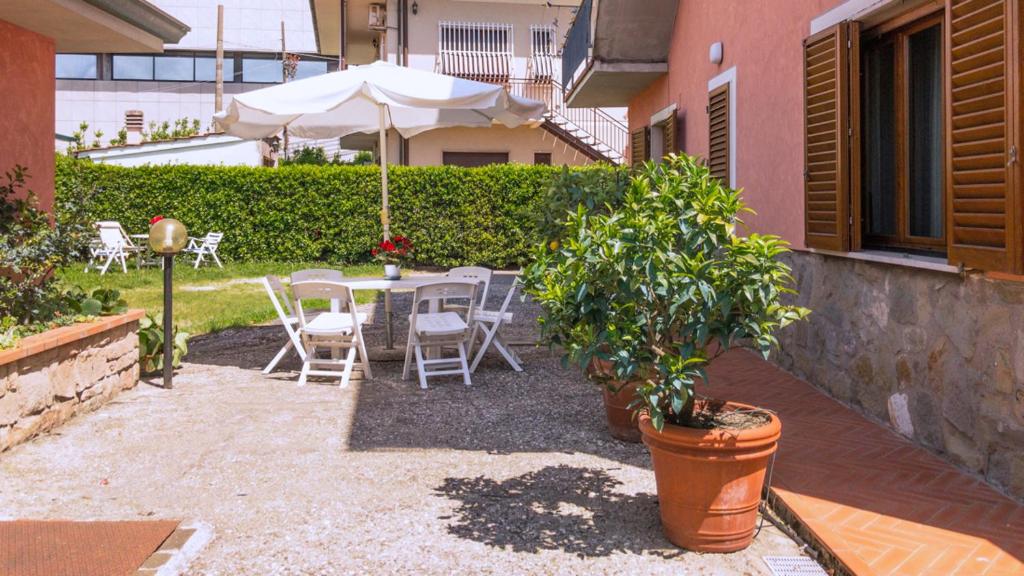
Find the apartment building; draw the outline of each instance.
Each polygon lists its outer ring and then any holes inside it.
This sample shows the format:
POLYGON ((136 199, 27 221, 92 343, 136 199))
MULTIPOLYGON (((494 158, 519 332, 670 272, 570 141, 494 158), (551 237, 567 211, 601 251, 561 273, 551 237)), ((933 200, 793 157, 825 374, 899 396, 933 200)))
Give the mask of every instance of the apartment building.
MULTIPOLYGON (((317 52, 335 57, 347 65, 359 65, 382 59, 398 64, 507 86, 513 93, 549 103, 548 117, 540 128, 443 129, 431 131, 405 141, 393 137, 389 157, 414 165, 452 164, 469 166, 498 162, 577 164, 598 161, 621 162, 627 143, 624 109, 566 108, 562 97, 560 44, 579 5, 579 0, 544 1, 540 0, 391 0, 376 2, 365 0, 310 0, 317 52)), ((372 147, 375 136, 355 136, 346 138, 341 145, 356 148, 372 147)))
POLYGON ((286 51, 300 55, 294 77, 301 78, 337 70, 337 58, 318 56, 310 4, 305 0, 150 0, 162 11, 187 24, 191 29, 179 42, 165 46, 162 54, 153 54, 115 51, 113 46, 94 52, 58 52, 56 59, 56 133, 70 136, 83 121, 89 124, 87 141, 92 142, 96 129, 104 134, 99 140, 105 145, 125 124, 125 113, 130 110, 143 111, 143 124, 169 122, 184 118, 199 119, 202 132, 210 126, 214 110, 217 4, 224 6, 224 105, 235 94, 282 82, 282 31, 286 51))

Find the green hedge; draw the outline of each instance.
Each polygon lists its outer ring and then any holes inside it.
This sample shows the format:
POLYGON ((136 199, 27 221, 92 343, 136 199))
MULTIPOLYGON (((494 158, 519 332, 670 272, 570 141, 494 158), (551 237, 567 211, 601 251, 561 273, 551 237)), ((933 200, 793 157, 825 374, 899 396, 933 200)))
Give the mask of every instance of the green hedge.
MULTIPOLYGON (((212 230, 226 233, 220 252, 229 258, 242 261, 322 261, 342 264, 368 261, 370 248, 380 239, 380 174, 376 166, 288 166, 274 169, 266 168, 200 166, 152 166, 129 168, 98 164, 57 156, 57 195, 63 199, 84 201, 92 220, 118 219, 131 234, 146 231, 150 217, 159 214, 180 219, 196 237, 212 230)), ((560 168, 524 165, 497 165, 483 168, 433 167, 394 167, 388 170, 393 233, 408 236, 416 243, 415 262, 446 267, 461 265, 514 266, 524 262, 532 245, 541 240, 537 220, 550 203, 549 188, 560 168)), ((572 170, 612 174, 617 170, 603 165, 572 170)))

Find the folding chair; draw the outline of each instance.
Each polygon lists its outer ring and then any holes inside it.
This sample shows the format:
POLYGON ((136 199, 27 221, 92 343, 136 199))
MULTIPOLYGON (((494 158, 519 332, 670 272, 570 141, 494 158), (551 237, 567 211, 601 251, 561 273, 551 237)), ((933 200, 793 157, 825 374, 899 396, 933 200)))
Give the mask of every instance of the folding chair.
POLYGON ((305 351, 300 338, 298 328, 299 320, 292 305, 290 296, 278 277, 269 274, 261 280, 273 304, 279 318, 288 336, 288 340, 267 366, 263 369, 262 374, 270 374, 276 366, 280 362, 290 349, 294 349, 301 359, 305 361, 305 351))
POLYGON ((462 375, 465 386, 471 385, 471 379, 467 358, 467 346, 474 310, 478 286, 476 281, 464 282, 438 282, 419 286, 415 290, 402 379, 409 379, 412 357, 415 352, 416 366, 420 387, 426 390, 428 376, 462 375), (454 311, 419 313, 422 303, 428 303, 432 311, 440 304, 451 299, 467 300, 464 318, 454 311), (424 359, 423 347, 438 347, 439 358, 424 359), (458 351, 458 358, 443 358, 443 346, 456 347, 458 351), (427 370, 432 366, 448 366, 434 370, 427 370))
MULTIPOLYGON (((482 307, 486 305, 490 282, 494 271, 484 267, 468 266, 466 267, 458 267, 450 269, 445 276, 452 281, 459 281, 476 282, 483 288, 478 291, 477 307, 482 307)), ((444 302, 444 308, 460 311, 465 311, 465 306, 457 304, 451 304, 448 302, 444 302)))
POLYGON ((223 268, 222 264, 218 257, 216 252, 224 234, 211 232, 206 234, 202 239, 190 237, 184 252, 193 255, 195 258, 194 268, 198 269, 203 260, 204 256, 210 256, 219 267, 223 268))
MULTIPOLYGON (((315 269, 307 269, 294 272, 291 275, 291 283, 294 284, 299 282, 312 281, 342 282, 344 278, 344 273, 338 270, 321 268, 315 269)), ((330 312, 338 312, 343 311, 341 303, 336 300, 332 300, 330 312)))
POLYGON ((509 347, 500 332, 502 324, 513 321, 513 314, 507 310, 519 285, 519 279, 515 278, 499 310, 493 311, 479 309, 474 312, 473 321, 473 331, 470 341, 470 350, 476 344, 479 334, 483 333, 483 341, 473 361, 469 371, 474 372, 489 348, 493 345, 515 371, 519 372, 523 371, 519 357, 509 347))
POLYGON ((90 246, 90 261, 86 267, 86 272, 92 267, 99 267, 101 276, 105 274, 112 263, 116 261, 120 263, 123 273, 127 272, 126 260, 130 250, 129 245, 130 240, 124 232, 119 223, 108 221, 96 223, 99 235, 99 241, 90 246), (98 264, 102 261, 102 265, 98 264))
POLYGON ((299 333, 305 354, 298 384, 304 386, 309 376, 341 376, 341 387, 347 386, 354 368, 358 363, 367 379, 372 377, 361 326, 367 319, 366 314, 357 313, 351 290, 342 284, 319 281, 307 281, 293 284, 291 288, 296 302, 296 310, 299 321, 299 333), (312 319, 307 318, 302 302, 310 299, 337 299, 346 304, 348 312, 322 312, 312 319), (332 353, 330 358, 318 358, 317 351, 326 348, 332 353), (347 354, 343 357, 335 353, 347 348, 347 354))

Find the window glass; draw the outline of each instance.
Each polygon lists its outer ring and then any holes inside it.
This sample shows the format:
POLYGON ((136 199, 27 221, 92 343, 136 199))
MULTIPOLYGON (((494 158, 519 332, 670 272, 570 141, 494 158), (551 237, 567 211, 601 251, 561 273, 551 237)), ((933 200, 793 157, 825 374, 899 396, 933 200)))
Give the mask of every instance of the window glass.
POLYGON ((300 59, 297 66, 295 79, 301 79, 324 74, 328 72, 327 62, 320 60, 312 60, 300 59))
POLYGON ((61 79, 97 79, 97 56, 93 54, 56 54, 56 78, 61 79))
POLYGON ((194 80, 193 69, 193 58, 190 56, 155 56, 154 75, 156 80, 189 81, 194 80))
POLYGON ((282 81, 282 63, 277 59, 242 58, 242 82, 265 83, 278 83, 282 81))
MULTIPOLYGON (((216 81, 216 57, 195 57, 195 80, 200 81, 216 81)), ((223 62, 223 78, 224 82, 230 82, 234 81, 234 59, 226 55, 223 62)))
POLYGON ((153 80, 153 56, 137 56, 113 55, 113 78, 120 80, 153 80))
POLYGON ((871 236, 893 236, 897 235, 896 201, 897 193, 895 113, 895 52, 893 43, 887 42, 866 47, 862 60, 863 77, 862 92, 862 191, 865 234, 871 236))
POLYGON ((908 133, 909 159, 909 232, 911 236, 938 238, 943 237, 943 179, 942 92, 943 88, 940 26, 934 26, 908 36, 908 105, 909 129, 908 133))

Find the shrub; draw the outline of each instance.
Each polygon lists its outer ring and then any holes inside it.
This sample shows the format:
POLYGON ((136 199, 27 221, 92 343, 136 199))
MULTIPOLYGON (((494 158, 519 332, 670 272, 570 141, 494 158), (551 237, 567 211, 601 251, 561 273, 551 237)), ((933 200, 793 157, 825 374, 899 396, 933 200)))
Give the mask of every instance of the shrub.
POLYGON ((617 380, 641 380, 634 408, 647 410, 656 429, 661 430, 664 424, 691 425, 695 411, 695 383, 706 378, 705 367, 718 355, 736 345, 750 346, 766 356, 778 344, 774 332, 808 314, 806 309, 781 303, 784 294, 792 294, 790 270, 778 257, 786 251, 785 242, 776 236, 735 233, 745 208, 738 191, 725 187, 694 157, 672 155, 662 164, 649 163, 633 177, 622 204, 608 213, 589 214, 582 205, 567 219, 563 244, 556 251, 547 246, 536 247, 536 260, 525 270, 525 291, 537 298, 546 313, 542 321, 547 338, 566 347, 567 358, 585 367, 594 355, 613 362, 617 380))
MULTIPOLYGON (((58 197, 62 198, 95 188, 97 192, 87 201, 90 220, 119 220, 130 233, 145 232, 150 216, 161 213, 181 220, 195 237, 215 230, 227 233, 218 253, 240 261, 318 261, 336 263, 368 262, 371 249, 383 235, 380 223, 380 174, 377 166, 287 166, 275 169, 263 168, 177 165, 128 168, 96 164, 59 157, 57 167, 58 197)), ((448 267, 462 265, 513 266, 525 263, 531 246, 543 239, 534 215, 549 209, 549 193, 551 178, 562 171, 548 166, 498 165, 480 168, 395 166, 388 170, 393 234, 405 235, 416 243, 415 264, 448 267)), ((619 170, 605 165, 569 170, 595 174, 594 178, 614 177, 619 170)))

